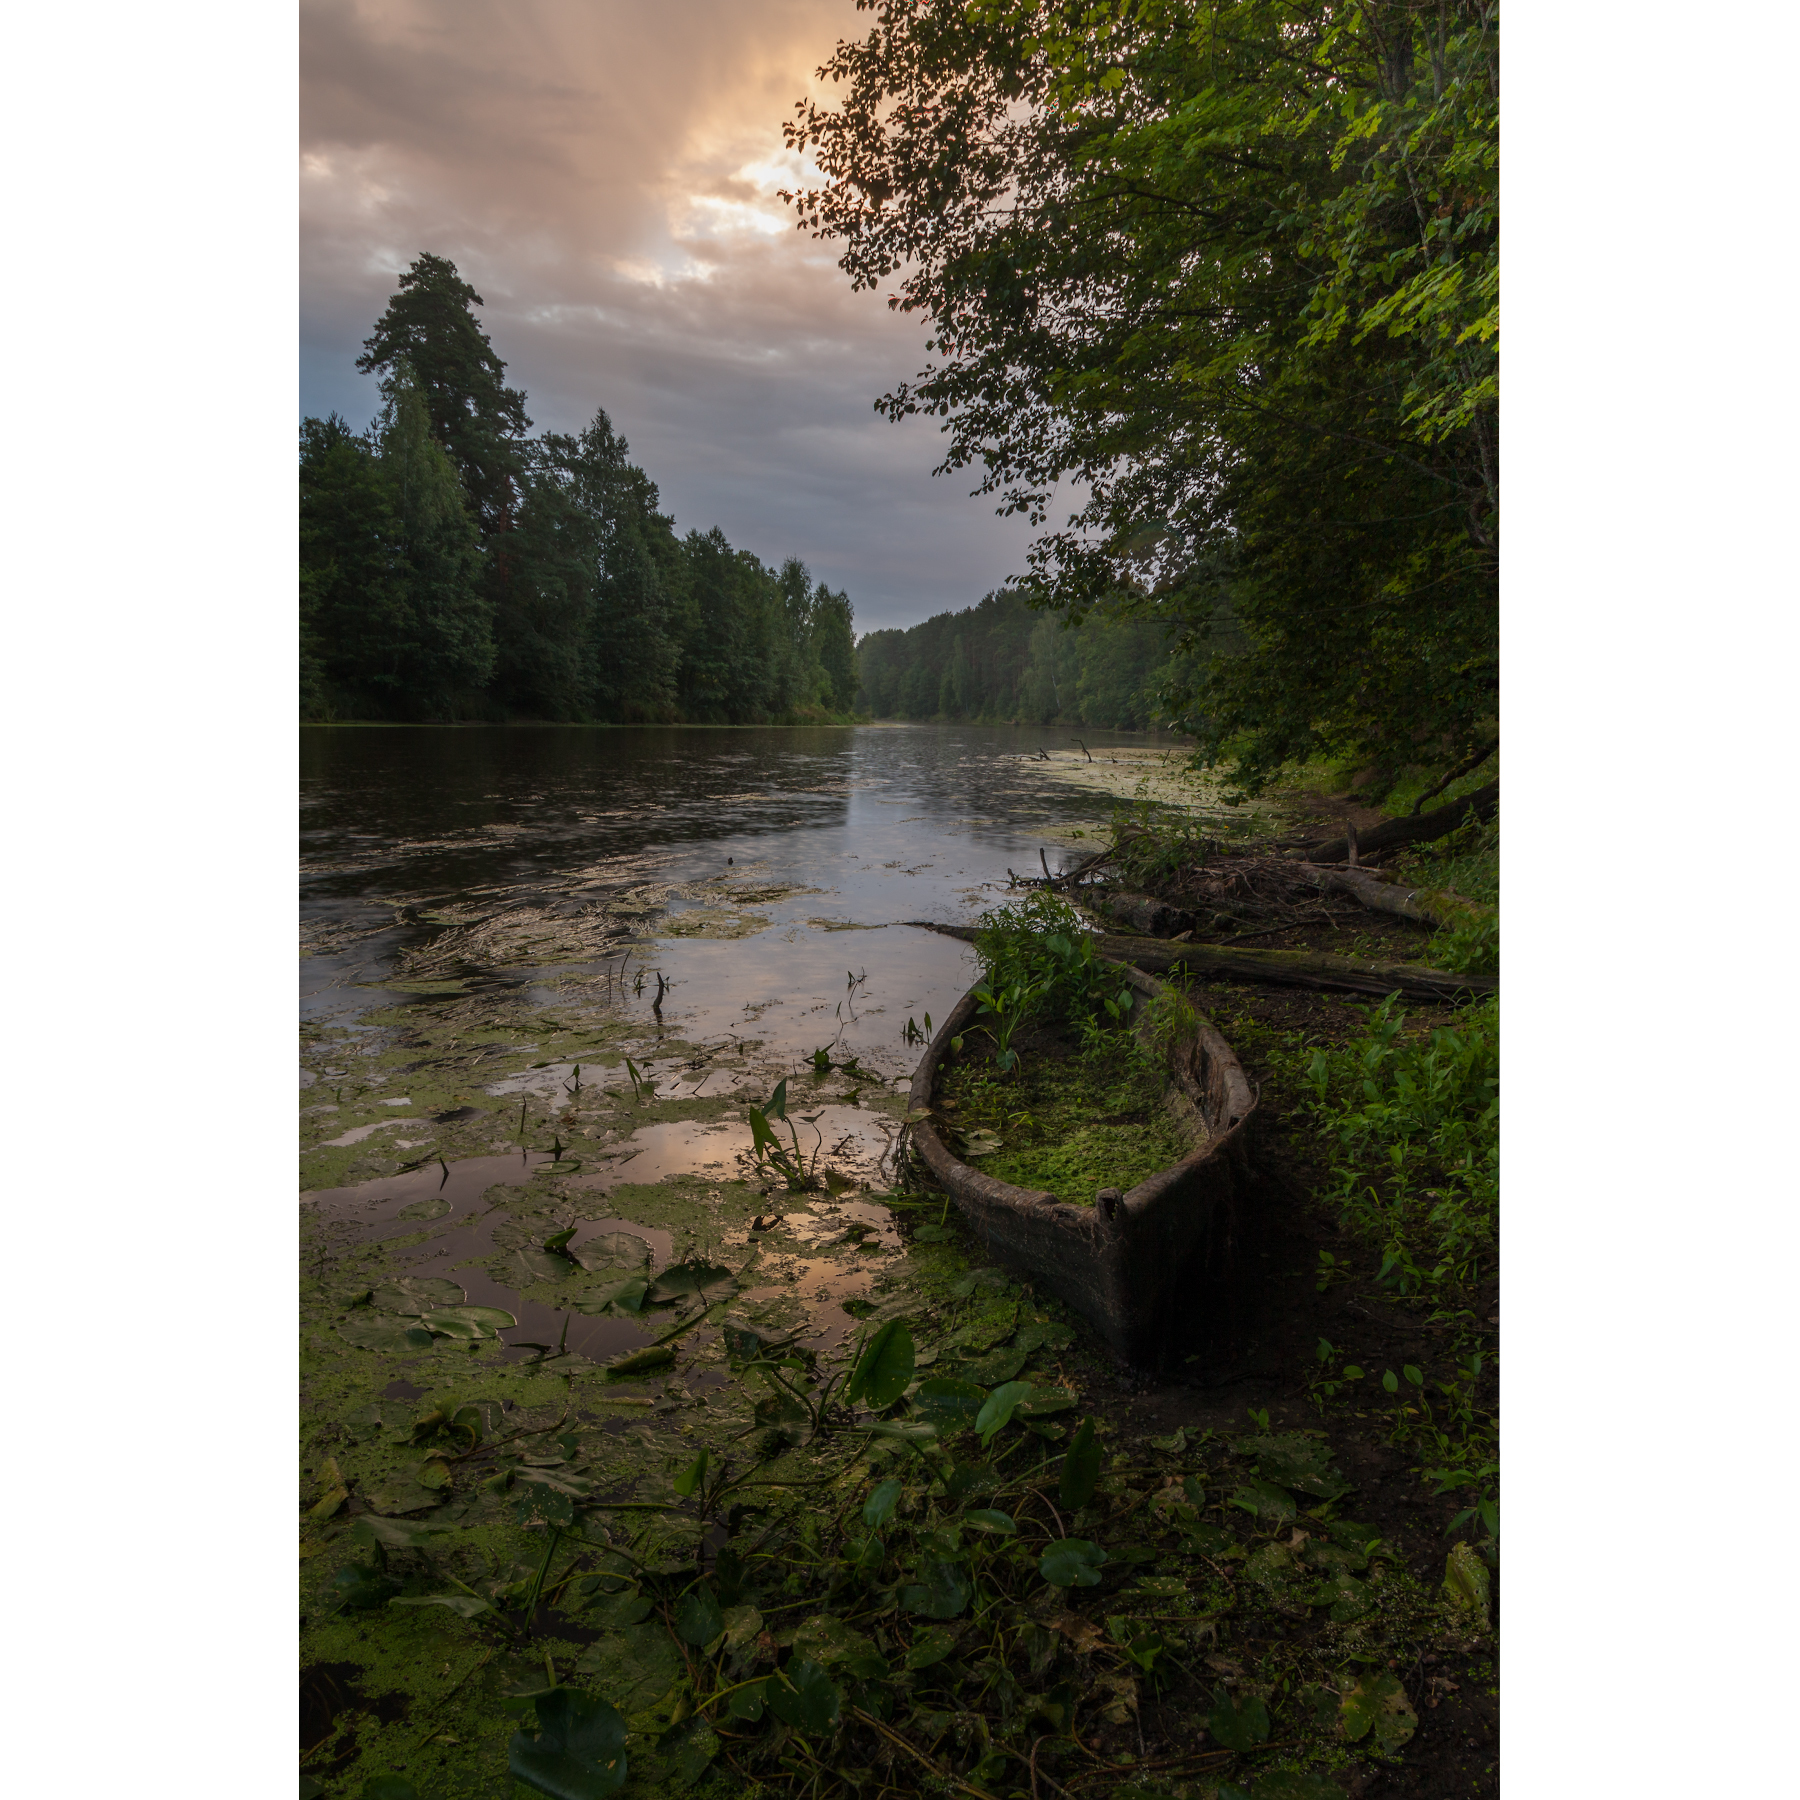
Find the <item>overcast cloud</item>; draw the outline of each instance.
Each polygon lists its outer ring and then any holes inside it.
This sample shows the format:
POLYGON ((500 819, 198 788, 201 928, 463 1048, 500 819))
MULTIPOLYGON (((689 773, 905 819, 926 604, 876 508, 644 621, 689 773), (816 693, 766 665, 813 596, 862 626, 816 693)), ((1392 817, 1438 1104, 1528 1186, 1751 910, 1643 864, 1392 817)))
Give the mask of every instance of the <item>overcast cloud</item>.
POLYGON ((486 301, 482 321, 539 429, 577 430, 603 405, 683 530, 720 525, 732 543, 773 562, 794 554, 855 603, 859 630, 906 623, 973 602, 1022 565, 1028 527, 996 516, 965 473, 931 478, 945 440, 922 418, 895 427, 871 411, 874 398, 924 364, 924 327, 888 311, 884 295, 852 294, 829 246, 801 235, 775 192, 801 172, 782 144, 781 125, 838 39, 868 25, 851 0, 305 0, 302 8, 301 411, 368 421, 377 395, 352 364, 404 267, 423 249, 451 258, 486 301))

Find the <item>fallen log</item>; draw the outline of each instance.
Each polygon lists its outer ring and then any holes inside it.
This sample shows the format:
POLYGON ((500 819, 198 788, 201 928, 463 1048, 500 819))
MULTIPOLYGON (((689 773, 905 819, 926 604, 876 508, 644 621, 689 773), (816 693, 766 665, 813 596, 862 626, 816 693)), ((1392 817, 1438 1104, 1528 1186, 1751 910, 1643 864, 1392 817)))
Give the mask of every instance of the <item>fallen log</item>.
POLYGON ((1311 863, 1298 863, 1293 872, 1323 889, 1344 893, 1367 907, 1417 922, 1435 926, 1447 922, 1425 905, 1422 899, 1423 890, 1384 880, 1374 872, 1353 868, 1323 868, 1311 863))
MULTIPOLYGON (((1433 841, 1449 834, 1472 815, 1485 819, 1491 816, 1498 804, 1499 783, 1497 779, 1449 804, 1422 815, 1387 820, 1357 837, 1358 857, 1365 857, 1406 844, 1433 841)), ((1345 861, 1350 854, 1350 840, 1346 835, 1299 851, 1289 850, 1287 855, 1317 864, 1345 861)))
MULTIPOLYGON (((1095 942, 1100 954, 1151 973, 1165 973, 1180 964, 1189 974, 1205 979, 1242 981, 1357 994, 1378 998, 1397 992, 1408 1000, 1437 1003, 1495 992, 1494 978, 1460 974, 1415 965, 1381 963, 1308 951, 1250 950, 1103 933, 1095 942)), ((973 942, 978 934, 974 928, 927 921, 907 921, 908 925, 973 942)))

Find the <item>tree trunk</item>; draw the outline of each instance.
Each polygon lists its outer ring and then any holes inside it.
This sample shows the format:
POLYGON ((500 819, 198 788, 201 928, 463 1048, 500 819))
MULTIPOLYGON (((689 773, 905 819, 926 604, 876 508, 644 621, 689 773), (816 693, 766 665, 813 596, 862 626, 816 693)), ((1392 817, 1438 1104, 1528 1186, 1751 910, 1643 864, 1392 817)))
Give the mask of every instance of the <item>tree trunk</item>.
MULTIPOLYGON (((1494 978, 1459 974, 1412 965, 1379 963, 1313 952, 1222 948, 1106 933, 1095 944, 1101 954, 1149 972, 1163 973, 1180 964, 1192 975, 1205 979, 1243 981, 1351 993, 1380 998, 1397 991, 1408 1000, 1441 1004, 1463 996, 1492 994, 1497 986, 1494 978)), ((973 942, 976 929, 927 921, 908 921, 909 925, 973 942)))
MULTIPOLYGON (((1418 816, 1388 820, 1364 833, 1359 833, 1357 847, 1360 858, 1405 844, 1434 841, 1452 832, 1472 814, 1485 819, 1493 814, 1498 802, 1499 783, 1498 779, 1447 805, 1418 816)), ((1322 844, 1309 847, 1302 853, 1290 851, 1289 856, 1304 855, 1304 860, 1315 863, 1343 862, 1349 856, 1350 842, 1346 836, 1322 844)))
POLYGON ((1438 915, 1428 910, 1420 901, 1422 890, 1382 880, 1376 873, 1358 868, 1340 869, 1320 868, 1308 863, 1299 863, 1294 872, 1324 889, 1345 893, 1369 908, 1429 925, 1446 923, 1438 915))

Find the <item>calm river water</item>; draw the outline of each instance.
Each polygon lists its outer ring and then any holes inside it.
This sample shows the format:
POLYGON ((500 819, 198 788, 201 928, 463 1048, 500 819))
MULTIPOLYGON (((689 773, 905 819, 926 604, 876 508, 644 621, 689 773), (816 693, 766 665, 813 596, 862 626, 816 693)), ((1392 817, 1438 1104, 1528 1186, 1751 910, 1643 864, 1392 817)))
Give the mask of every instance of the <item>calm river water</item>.
MULTIPOLYGON (((538 907, 554 914, 605 905, 634 890, 673 896, 646 926, 650 962, 672 985, 663 1016, 693 1036, 715 1035, 753 1010, 763 1039, 808 1051, 845 991, 847 971, 867 975, 842 1042, 890 1070, 906 1059, 899 1038, 909 1015, 943 1014, 967 984, 973 961, 962 943, 923 931, 891 928, 901 920, 966 921, 1006 890, 1008 868, 1037 873, 1043 848, 1053 869, 1084 847, 1068 834, 1103 825, 1112 801, 1089 782, 1097 771, 1061 731, 1011 727, 884 726, 843 728, 308 728, 302 735, 302 1010, 309 1019, 348 1022, 360 1010, 392 1000, 378 988, 436 929, 415 915, 457 905, 538 907), (801 890, 758 907, 749 936, 680 935, 685 887, 719 877, 801 890)), ((1102 764, 1119 749, 1142 758, 1144 738, 1084 731, 1085 746, 1102 764)), ((525 979, 531 959, 513 956, 511 980, 525 979)))

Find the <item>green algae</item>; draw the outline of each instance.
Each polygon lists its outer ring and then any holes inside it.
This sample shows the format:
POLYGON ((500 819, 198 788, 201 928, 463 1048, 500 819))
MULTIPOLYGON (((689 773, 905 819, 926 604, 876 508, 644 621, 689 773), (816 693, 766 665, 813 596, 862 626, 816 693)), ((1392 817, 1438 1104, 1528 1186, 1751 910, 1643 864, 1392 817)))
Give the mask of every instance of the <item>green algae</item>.
POLYGON ((1091 1205, 1100 1188, 1127 1189, 1194 1151, 1197 1141, 1166 1106, 1167 1073, 1139 1053, 1134 1038, 1110 1033, 1091 1051, 1071 1053, 1068 1045, 1047 1038, 1010 1074, 1001 1076, 979 1040, 967 1041, 964 1056, 949 1063, 939 1079, 937 1102, 950 1129, 952 1148, 962 1151, 986 1173, 1020 1188, 1048 1191, 1067 1204, 1091 1205))

